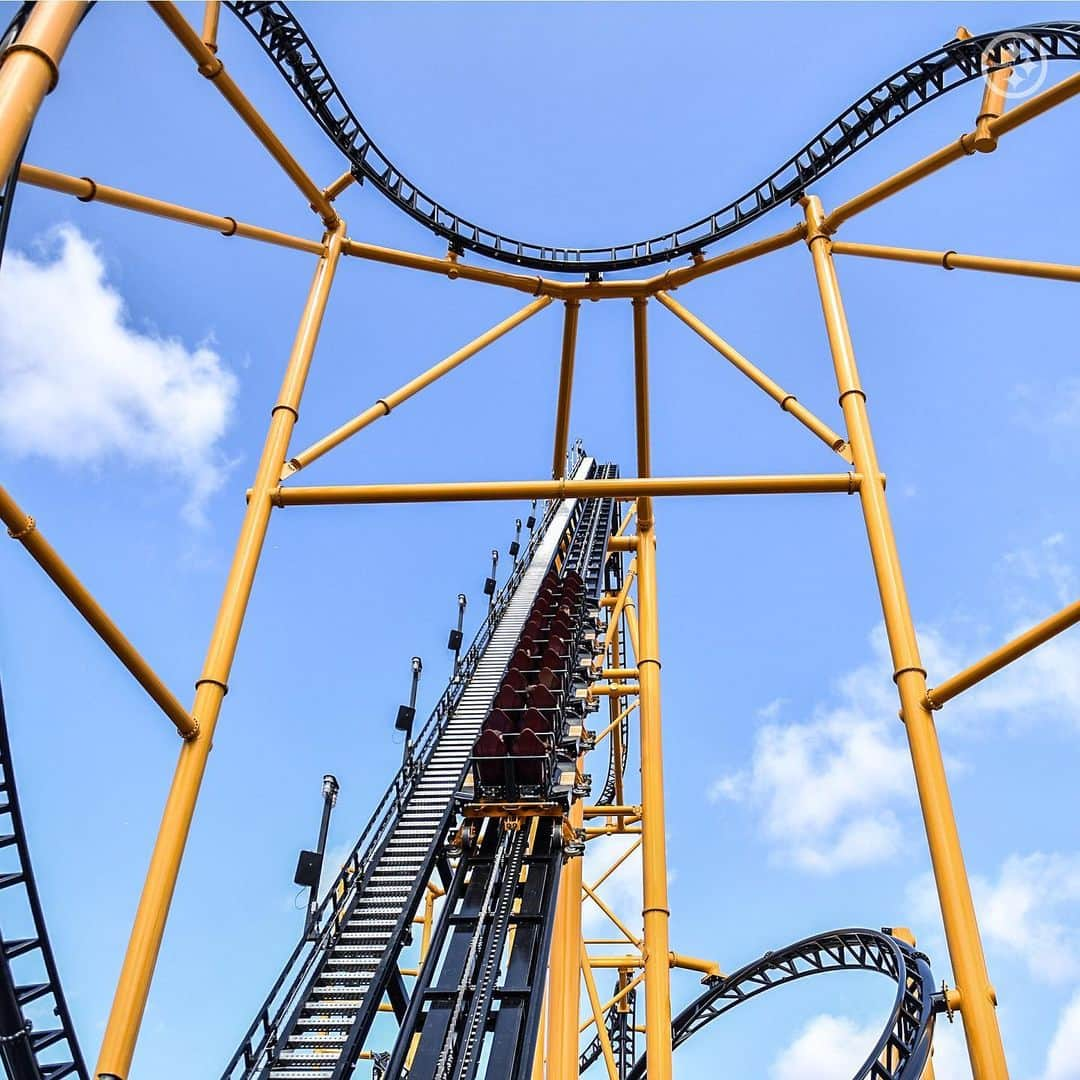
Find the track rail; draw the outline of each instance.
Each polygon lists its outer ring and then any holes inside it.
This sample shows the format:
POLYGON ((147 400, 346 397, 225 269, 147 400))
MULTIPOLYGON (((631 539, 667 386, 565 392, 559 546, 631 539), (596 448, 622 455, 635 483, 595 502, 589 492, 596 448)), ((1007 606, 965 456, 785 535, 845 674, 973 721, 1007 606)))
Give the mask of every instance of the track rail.
POLYGON ((447 208, 402 173, 366 131, 293 11, 279 0, 235 0, 226 4, 254 36, 310 115, 346 158, 356 178, 368 181, 397 207, 459 251, 467 249, 496 260, 545 271, 598 273, 643 267, 696 253, 758 220, 774 208, 797 199, 807 188, 890 128, 931 101, 1001 65, 1002 50, 1008 50, 1019 63, 1048 60, 1080 60, 1080 22, 1049 22, 955 40, 909 63, 864 94, 766 178, 739 197, 701 219, 666 233, 626 244, 597 247, 572 247, 525 242, 486 228, 447 208))
POLYGON ((7 855, 0 876, 0 897, 6 926, 14 924, 25 937, 0 936, 0 1061, 9 1080, 62 1080, 69 1077, 88 1080, 88 1074, 74 1030, 51 947, 30 858, 14 774, 2 697, 0 692, 0 849, 14 854, 15 865, 7 855), (53 1014, 46 1027, 38 1027, 34 1021, 44 1013, 53 1014))
MULTIPOLYGON (((766 992, 810 976, 839 971, 863 970, 882 974, 896 982, 896 995, 883 1032, 853 1080, 920 1080, 930 1051, 935 1016, 942 1002, 935 993, 928 958, 887 933, 864 929, 842 929, 810 937, 764 956, 724 978, 716 980, 674 1019, 672 1026, 673 1045, 677 1048, 701 1029, 739 1005, 766 992)), ((648 1063, 643 1055, 630 1072, 627 1080, 645 1080, 648 1063)))

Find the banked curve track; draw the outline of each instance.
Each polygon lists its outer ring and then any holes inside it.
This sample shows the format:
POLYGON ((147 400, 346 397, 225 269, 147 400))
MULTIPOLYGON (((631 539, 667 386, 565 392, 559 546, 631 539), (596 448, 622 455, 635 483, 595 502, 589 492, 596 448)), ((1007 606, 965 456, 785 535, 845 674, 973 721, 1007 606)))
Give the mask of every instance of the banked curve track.
POLYGON ((343 154, 356 178, 368 181, 401 210, 460 251, 467 250, 501 261, 542 271, 599 273, 637 268, 699 252, 804 194, 805 190, 895 124, 942 95, 983 76, 1009 53, 1017 64, 1055 60, 1080 61, 1080 22, 1046 22, 954 40, 902 67, 859 98, 772 173, 741 196, 695 222, 660 235, 625 244, 600 247, 573 247, 539 244, 511 238, 472 221, 447 208, 402 173, 366 131, 295 14, 281 0, 230 0, 226 5, 251 32, 313 119, 343 154))
MULTIPOLYGON (((715 1020, 748 1001, 768 991, 814 975, 844 971, 872 971, 892 979, 897 986, 894 1001, 882 1033, 852 1080, 920 1080, 930 1053, 935 1016, 944 1003, 935 993, 929 961, 924 955, 887 932, 864 929, 842 929, 809 937, 763 956, 726 977, 711 980, 705 991, 672 1020, 672 1035, 675 1048, 715 1020)), ((648 1062, 643 1055, 627 1075, 627 1080, 646 1080, 648 1062)))

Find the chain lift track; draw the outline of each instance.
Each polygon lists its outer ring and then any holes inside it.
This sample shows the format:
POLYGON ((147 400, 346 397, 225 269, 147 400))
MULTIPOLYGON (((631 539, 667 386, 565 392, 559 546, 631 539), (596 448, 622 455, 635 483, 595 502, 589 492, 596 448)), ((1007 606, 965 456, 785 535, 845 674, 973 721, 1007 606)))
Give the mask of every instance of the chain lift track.
POLYGON ((0 849, 14 853, 17 863, 13 868, 6 857, 0 879, 0 897, 6 922, 17 917, 17 926, 29 928, 30 937, 17 938, 0 936, 0 1058, 9 1080, 62 1080, 67 1077, 89 1080, 60 981, 31 864, 29 848, 19 803, 3 701, 0 692, 0 849), (32 1018, 48 1011, 55 1018, 39 1031, 32 1018))
MULTIPOLYGON (((544 519, 462 661, 459 668, 417 741, 415 756, 395 778, 316 915, 319 934, 314 942, 300 941, 223 1074, 223 1080, 239 1077, 275 1080, 308 1080, 349 1075, 385 993, 401 1016, 409 998, 396 964, 429 880, 437 873, 450 884, 444 845, 453 815, 453 798, 461 786, 480 724, 487 714, 534 597, 578 508, 577 499, 550 504, 544 519)), ((586 478, 595 465, 591 458, 582 457, 574 474, 586 478)))
POLYGON ((1080 22, 1044 23, 952 41, 903 67, 862 96, 764 180, 737 199, 700 220, 660 236, 611 247, 575 248, 530 243, 507 237, 472 222, 447 209, 402 174, 382 152, 362 126, 294 13, 278 0, 227 3, 250 30, 314 120, 348 160, 355 177, 366 180, 404 212, 458 250, 470 250, 493 259, 543 271, 600 273, 637 268, 699 252, 764 216, 774 208, 794 202, 813 183, 910 114, 949 91, 984 76, 987 70, 984 54, 992 45, 991 69, 1005 51, 1021 63, 1028 58, 1080 60, 1080 22))
MULTIPOLYGON (((532 1072, 564 846, 561 814, 519 818, 510 813, 472 818, 473 826, 464 833, 464 849, 429 954, 385 1073, 388 1078, 418 1080, 528 1080, 532 1072)), ((610 499, 587 499, 560 568, 580 575, 588 601, 572 639, 582 644, 602 577, 608 539, 616 528, 616 503, 610 499)), ((615 477, 618 470, 608 464, 595 470, 599 478, 615 477)), ((575 779, 573 796, 583 797, 587 777, 575 779)), ((558 728, 570 701, 564 697, 558 728)))

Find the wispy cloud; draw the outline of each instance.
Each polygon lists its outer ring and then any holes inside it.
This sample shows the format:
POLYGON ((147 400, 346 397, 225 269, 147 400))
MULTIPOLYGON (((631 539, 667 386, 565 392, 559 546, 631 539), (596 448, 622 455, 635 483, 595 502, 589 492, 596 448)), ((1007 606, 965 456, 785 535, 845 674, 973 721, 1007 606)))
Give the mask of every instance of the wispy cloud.
POLYGON ((201 522, 206 500, 222 485, 228 464, 219 446, 230 417, 238 382, 208 343, 190 348, 180 340, 137 328, 122 296, 109 281, 101 252, 73 225, 63 225, 50 232, 37 257, 9 250, 4 262, 0 304, 0 441, 12 454, 44 457, 60 464, 103 466, 116 462, 153 469, 177 480, 188 492, 183 514, 193 523, 201 522))
POLYGON ((818 706, 807 721, 784 724, 769 722, 757 731, 749 767, 720 778, 710 789, 711 798, 744 802, 760 814, 765 833, 787 859, 807 870, 826 873, 887 859, 899 849, 902 832, 894 810, 913 796, 908 757, 901 739, 883 634, 872 637, 873 660, 842 677, 836 685, 836 703, 818 706))
POLYGON ((845 1017, 822 1014, 807 1022, 793 1042, 780 1053, 771 1066, 770 1080, 836 1080, 841 1077, 854 1075, 870 1054, 881 1032, 880 1024, 860 1025, 845 1017))
POLYGON ((1080 1076, 1080 992, 1077 992, 1065 1008, 1060 1018, 1047 1055, 1044 1071, 1041 1080, 1078 1080, 1080 1076))
MULTIPOLYGON (((972 887, 984 937, 989 947, 1009 953, 1026 965, 1032 978, 1038 982, 1062 984, 1080 976, 1080 853, 1036 853, 1026 855, 1014 854, 1004 860, 995 878, 972 876, 972 887)), ((940 937, 940 919, 935 889, 931 875, 923 875, 909 885, 908 894, 914 917, 920 926, 935 926, 940 937)))

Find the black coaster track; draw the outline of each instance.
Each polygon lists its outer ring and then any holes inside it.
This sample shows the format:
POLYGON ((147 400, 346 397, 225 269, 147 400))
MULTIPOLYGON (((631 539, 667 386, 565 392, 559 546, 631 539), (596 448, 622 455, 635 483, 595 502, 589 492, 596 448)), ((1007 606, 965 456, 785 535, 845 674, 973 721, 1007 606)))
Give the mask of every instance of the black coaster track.
MULTIPOLYGON (((891 127, 927 103, 999 66, 1004 50, 1021 63, 1048 60, 1080 60, 1080 22, 1047 22, 955 40, 909 63, 863 95, 764 180, 733 201, 697 221, 664 234, 626 244, 601 247, 571 247, 531 243, 508 237, 471 221, 448 209, 405 176, 377 146, 343 95, 296 15, 280 0, 234 0, 226 5, 243 21, 311 116, 347 159, 356 178, 367 181, 404 212, 460 251, 467 249, 490 258, 543 271, 600 273, 642 267, 698 252, 801 196, 809 185, 818 180, 891 127)), ((750 42, 744 49, 757 52, 761 45, 750 42)))
POLYGON ((0 848, 5 852, 0 880, 0 894, 5 926, 10 927, 13 919, 25 937, 0 937, 0 1060, 9 1080, 61 1080, 66 1077, 89 1080, 62 989, 33 872, 16 785, 2 696, 0 691, 0 848), (31 1014, 40 1016, 42 1012, 51 1012, 53 1019, 39 1029, 31 1014))
MULTIPOLYGON (((934 992, 933 978, 926 956, 887 933, 863 929, 843 929, 810 937, 764 956, 724 978, 716 980, 672 1021, 672 1038, 676 1049, 708 1024, 742 1004, 766 992, 810 976, 839 971, 863 970, 881 974, 896 982, 896 996, 882 1034, 853 1080, 920 1080, 930 1053, 935 1014, 943 1008, 943 1001, 934 992)), ((647 1060, 642 1056, 628 1075, 628 1080, 646 1080, 647 1060)))

